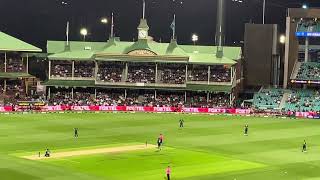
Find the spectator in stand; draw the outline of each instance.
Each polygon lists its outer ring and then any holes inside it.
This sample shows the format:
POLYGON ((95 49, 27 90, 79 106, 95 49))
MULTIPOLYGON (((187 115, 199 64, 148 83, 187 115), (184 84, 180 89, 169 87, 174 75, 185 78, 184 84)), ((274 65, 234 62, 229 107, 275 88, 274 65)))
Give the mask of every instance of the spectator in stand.
POLYGON ((57 77, 62 78, 72 77, 72 65, 69 63, 65 63, 67 64, 57 64, 53 66, 51 70, 51 74, 53 77, 57 77))
POLYGON ((110 93, 104 92, 98 92, 97 95, 97 99, 96 97, 95 103, 96 105, 105 106, 120 106, 124 105, 125 101, 124 94, 122 93, 114 93, 108 92, 110 93))
POLYGON ((186 80, 186 69, 184 64, 180 65, 181 64, 159 64, 158 67, 158 74, 160 74, 160 78, 159 81, 160 83, 169 84, 185 84, 186 80))
POLYGON ((190 66, 192 67, 188 70, 190 71, 189 74, 188 80, 191 81, 202 81, 207 82, 208 80, 208 67, 206 66, 199 66, 193 65, 195 66, 190 66))
POLYGON ((24 66, 22 62, 21 57, 11 57, 7 59, 7 72, 26 72, 25 66, 24 66))
POLYGON ((146 65, 142 66, 134 65, 130 66, 129 64, 128 77, 128 78, 127 82, 132 83, 155 83, 155 67, 151 65, 146 65))
POLYGON ((103 63, 105 64, 100 64, 97 76, 97 80, 100 81, 105 82, 109 82, 114 83, 123 81, 122 80, 122 75, 124 70, 124 66, 123 64, 111 63, 103 63))
POLYGON ((231 76, 230 69, 228 69, 222 66, 211 66, 210 77, 210 82, 231 82, 231 76))
POLYGON ((75 77, 84 78, 92 78, 94 77, 94 73, 95 65, 94 63, 83 63, 79 62, 81 63, 76 63, 75 66, 75 70, 74 75, 75 77))

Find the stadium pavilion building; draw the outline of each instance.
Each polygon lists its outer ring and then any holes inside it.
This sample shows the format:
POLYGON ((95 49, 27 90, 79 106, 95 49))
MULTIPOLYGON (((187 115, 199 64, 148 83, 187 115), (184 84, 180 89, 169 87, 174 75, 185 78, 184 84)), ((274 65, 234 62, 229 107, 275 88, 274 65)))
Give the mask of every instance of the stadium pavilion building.
POLYGON ((29 54, 41 52, 42 50, 36 47, 18 39, 2 32, 0 32, 0 85, 0 104, 4 103, 5 99, 11 99, 11 102, 13 102, 17 99, 23 99, 32 92, 35 92, 37 83, 35 77, 29 74, 29 54), (11 98, 5 98, 9 96, 11 98))
POLYGON ((146 19, 141 19, 138 29, 138 40, 134 42, 121 41, 119 37, 114 37, 112 33, 107 42, 59 41, 47 41, 47 49, 49 65, 48 74, 48 81, 42 84, 46 87, 48 96, 51 97, 56 93, 63 92, 69 93, 73 100, 78 93, 85 92, 90 96, 96 98, 100 92, 116 92, 122 94, 126 97, 130 94, 153 94, 155 99, 159 94, 169 94, 173 92, 184 98, 185 102, 196 94, 202 94, 208 102, 212 98, 216 98, 222 96, 228 96, 228 104, 232 103, 239 91, 241 82, 241 47, 224 47, 224 53, 222 59, 216 56, 217 46, 211 46, 185 45, 179 45, 174 37, 170 43, 160 43, 149 39, 148 32, 149 28, 146 19))

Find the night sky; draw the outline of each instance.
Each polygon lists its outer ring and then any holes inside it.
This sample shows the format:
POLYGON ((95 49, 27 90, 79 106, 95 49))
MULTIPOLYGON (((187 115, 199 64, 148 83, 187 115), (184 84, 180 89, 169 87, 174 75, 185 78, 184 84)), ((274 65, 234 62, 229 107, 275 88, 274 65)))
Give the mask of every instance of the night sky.
MULTIPOLYGON (((89 31, 88 41, 105 41, 108 37, 110 26, 104 25, 100 23, 100 19, 105 16, 110 18, 111 11, 115 13, 115 30, 116 36, 120 36, 121 40, 130 41, 137 38, 137 32, 136 28, 141 17, 142 0, 0 0, 0 31, 2 31, 45 49, 46 40, 65 40, 66 22, 70 20, 70 40, 82 40, 79 31, 81 27, 86 27, 89 31)), ((191 34, 196 33, 200 36, 198 44, 209 45, 214 44, 214 40, 216 20, 216 8, 217 0, 147 0, 147 17, 150 28, 150 34, 158 42, 160 38, 163 42, 169 42, 171 35, 170 25, 172 21, 173 12, 177 17, 177 33, 179 44, 191 44, 191 34)), ((237 44, 243 40, 244 28, 244 24, 249 22, 258 23, 262 23, 262 0, 243 0, 243 3, 232 2, 232 0, 227 0, 226 19, 226 45, 237 44)), ((320 7, 320 0, 267 0, 266 23, 275 23, 280 25, 280 30, 284 33, 285 23, 286 7, 301 7, 302 3, 307 3, 311 7, 320 7)))

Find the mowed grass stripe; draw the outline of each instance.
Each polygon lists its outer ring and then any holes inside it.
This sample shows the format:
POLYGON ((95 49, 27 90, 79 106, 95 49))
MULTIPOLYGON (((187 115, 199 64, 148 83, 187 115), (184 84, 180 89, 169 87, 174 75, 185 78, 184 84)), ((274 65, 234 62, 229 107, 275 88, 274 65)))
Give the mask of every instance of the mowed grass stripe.
MULTIPOLYGON (((93 173, 84 170, 90 165, 95 169, 95 165, 105 161, 106 156, 100 161, 93 161, 84 162, 83 169, 70 169, 60 165, 43 163, 30 163, 15 157, 4 160, 1 156, 9 156, 13 153, 35 152, 43 151, 47 148, 53 149, 69 149, 112 144, 141 143, 149 142, 155 144, 156 140, 160 133, 165 133, 165 145, 178 149, 216 155, 246 162, 255 162, 268 165, 267 167, 230 171, 221 173, 196 175, 196 173, 189 177, 180 177, 180 179, 194 179, 198 180, 227 179, 263 180, 304 179, 320 177, 320 172, 314 167, 320 167, 320 161, 317 155, 320 143, 320 121, 270 118, 223 116, 162 114, 124 113, 106 113, 96 114, 88 113, 78 114, 67 113, 63 114, 46 114, 0 115, 0 164, 0 168, 9 169, 7 174, 22 173, 31 174, 33 179, 66 179, 70 180, 79 179, 112 179, 113 175, 99 171, 108 171, 112 166, 102 166, 93 173), (304 139, 307 140, 309 151, 304 154, 299 152, 304 139), (80 139, 73 139, 73 127, 79 127, 80 139), (249 137, 243 137, 243 128, 244 124, 249 124, 249 137), (184 118, 186 128, 179 130, 178 123, 179 118, 184 118), (25 164, 20 166, 14 164, 25 164)), ((161 176, 156 175, 155 180, 162 179, 167 164, 163 161, 154 160, 155 164, 159 163, 155 169, 161 176)), ((132 164, 124 163, 116 156, 112 156, 112 163, 118 162, 120 167, 127 168, 132 164)), ((168 157, 168 161, 179 155, 169 156, 158 154, 153 159, 168 157)), ((189 158, 173 168, 188 166, 188 162, 192 162, 189 158)), ((136 162, 131 162, 137 167, 144 163, 144 158, 136 162)), ((143 174, 148 171, 135 172, 143 178, 143 174)), ((20 179, 13 176, 10 180, 20 179)), ((204 162, 198 164, 209 164, 211 162, 204 162)), ((153 173, 153 169, 149 170, 153 173)))
POLYGON ((239 171, 249 169, 260 168, 265 167, 265 165, 221 156, 202 152, 196 152, 188 150, 184 150, 169 148, 162 151, 153 151, 149 150, 144 152, 138 152, 134 153, 132 152, 124 154, 124 153, 117 154, 112 156, 108 155, 85 156, 79 157, 73 157, 61 160, 62 159, 55 160, 51 159, 46 162, 76 170, 86 171, 87 173, 98 176, 111 177, 115 179, 130 179, 137 180, 142 178, 147 180, 158 179, 164 175, 163 169, 168 165, 172 166, 175 179, 181 179, 189 177, 204 176, 211 174, 216 174, 234 171, 239 171), (130 166, 123 166, 126 164, 130 164, 130 166))

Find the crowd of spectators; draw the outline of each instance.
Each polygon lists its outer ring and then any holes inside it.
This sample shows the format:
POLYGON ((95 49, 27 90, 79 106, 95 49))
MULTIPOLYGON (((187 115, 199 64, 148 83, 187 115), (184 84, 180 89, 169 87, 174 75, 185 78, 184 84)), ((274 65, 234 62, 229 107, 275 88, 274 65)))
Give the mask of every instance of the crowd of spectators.
POLYGON ((282 98, 284 93, 282 89, 262 89, 262 90, 254 95, 254 107, 258 109, 272 109, 279 108, 282 98))
POLYGON ((226 68, 222 66, 211 66, 210 71, 210 82, 231 82, 231 74, 230 69, 226 68))
POLYGON ((72 64, 70 63, 66 63, 68 64, 59 64, 53 65, 53 66, 51 70, 51 75, 52 77, 63 78, 72 77, 72 64))
POLYGON ((143 65, 145 66, 137 65, 129 65, 128 73, 127 82, 132 83, 155 83, 155 66, 151 65, 143 65))
MULTIPOLYGON (((99 66, 96 79, 99 81, 104 82, 115 83, 119 82, 124 81, 131 83, 153 83, 176 84, 185 84, 188 77, 188 82, 191 81, 208 82, 208 66, 200 65, 192 65, 188 70, 189 72, 186 78, 186 70, 185 65, 173 64, 168 65, 166 64, 160 64, 158 67, 158 71, 156 76, 156 68, 154 64, 146 64, 142 65, 131 63, 128 67, 128 73, 126 77, 124 77, 125 65, 121 63, 100 63, 99 66)), ((210 82, 231 82, 231 76, 230 69, 226 68, 223 66, 211 66, 210 77, 210 82)), ((93 63, 91 64, 83 64, 75 65, 75 77, 79 77, 90 78, 94 77, 95 67, 93 63)), ((53 77, 72 77, 72 65, 67 63, 68 64, 58 64, 53 66, 51 73, 53 77)))
POLYGON ((312 62, 304 62, 306 63, 302 63, 300 68, 299 69, 297 74, 296 79, 301 80, 310 80, 319 81, 320 79, 320 63, 312 62))
POLYGON ((188 69, 189 73, 188 77, 188 81, 202 81, 207 82, 208 80, 208 67, 206 66, 194 66, 196 65, 193 66, 188 69))
POLYGON ((107 63, 103 64, 100 64, 99 67, 98 71, 97 78, 98 81, 107 82, 115 83, 116 82, 121 82, 122 80, 122 76, 124 69, 124 65, 122 64, 116 64, 107 63))
POLYGON ((79 106, 92 105, 94 101, 94 98, 91 93, 87 92, 81 92, 75 91, 72 99, 72 95, 70 91, 62 91, 64 90, 53 93, 52 93, 50 98, 48 101, 50 105, 74 105, 79 106))
POLYGON ((290 111, 297 111, 301 112, 312 111, 320 111, 320 91, 318 90, 312 91, 314 90, 293 90, 289 95, 287 100, 286 101, 285 110, 290 111))
POLYGON ((200 93, 192 93, 187 96, 187 101, 185 104, 190 107, 205 108, 218 107, 223 108, 230 107, 230 98, 228 94, 223 93, 213 94, 209 94, 209 98, 207 95, 208 94, 200 93))
POLYGON ((94 105, 107 106, 119 106, 124 105, 125 99, 125 97, 124 93, 118 92, 98 92, 94 103, 96 104, 94 105))
POLYGON ((175 65, 170 65, 168 66, 160 66, 159 65, 158 70, 160 73, 160 81, 161 83, 170 84, 184 84, 186 81, 186 71, 185 66, 175 65))
POLYGON ((2 53, 0 53, 0 72, 4 72, 5 70, 4 66, 5 68, 4 64, 5 60, 4 58, 4 54, 2 53))
POLYGON ((92 63, 85 63, 79 62, 81 63, 75 63, 74 77, 85 78, 93 78, 94 76, 95 69, 95 65, 92 61, 92 63))
POLYGON ((22 62, 21 58, 8 58, 7 61, 7 72, 26 72, 26 69, 22 62))
POLYGON ((104 92, 97 92, 96 98, 94 98, 94 94, 86 92, 75 92, 73 100, 70 91, 61 91, 52 94, 48 104, 53 105, 80 105, 78 106, 87 105, 114 106, 134 106, 157 107, 201 107, 205 108, 220 107, 229 107, 229 96, 223 93, 221 94, 210 94, 209 99, 207 99, 207 95, 199 93, 188 94, 186 100, 184 92, 166 92, 162 91, 155 94, 153 91, 131 91, 126 94, 120 91, 110 92, 112 91, 104 92))
POLYGON ((300 20, 297 24, 297 32, 320 32, 320 22, 315 19, 300 19, 300 20))

